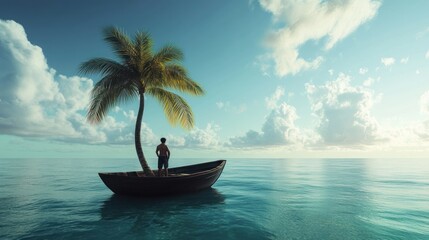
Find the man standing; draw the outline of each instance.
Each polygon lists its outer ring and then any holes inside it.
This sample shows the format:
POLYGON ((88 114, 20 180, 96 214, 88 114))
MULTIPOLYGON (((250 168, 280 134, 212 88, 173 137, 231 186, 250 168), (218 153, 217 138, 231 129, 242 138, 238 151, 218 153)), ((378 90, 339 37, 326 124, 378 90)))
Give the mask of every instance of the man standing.
POLYGON ((158 145, 156 149, 156 153, 158 157, 158 176, 161 176, 162 167, 164 166, 165 172, 165 176, 168 176, 168 161, 170 156, 170 152, 166 144, 165 145, 166 139, 164 137, 160 139, 161 143, 161 144, 158 145))

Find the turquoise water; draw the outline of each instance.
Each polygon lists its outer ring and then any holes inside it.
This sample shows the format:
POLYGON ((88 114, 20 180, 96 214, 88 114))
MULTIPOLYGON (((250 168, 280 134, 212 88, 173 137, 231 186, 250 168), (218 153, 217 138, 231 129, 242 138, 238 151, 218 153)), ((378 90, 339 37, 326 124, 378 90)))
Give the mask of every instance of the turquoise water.
MULTIPOLYGON (((146 199, 115 196, 106 188, 97 175, 98 171, 122 171, 139 169, 137 161, 132 159, 112 159, 108 160, 94 159, 0 159, 0 239, 212 239, 425 239, 429 239, 429 161, 424 159, 403 160, 372 159, 230 159, 217 183, 210 190, 197 193, 172 197, 146 199)), ((210 160, 180 159, 171 159, 172 167, 210 160)), ((151 166, 155 166, 155 161, 151 160, 151 166)))

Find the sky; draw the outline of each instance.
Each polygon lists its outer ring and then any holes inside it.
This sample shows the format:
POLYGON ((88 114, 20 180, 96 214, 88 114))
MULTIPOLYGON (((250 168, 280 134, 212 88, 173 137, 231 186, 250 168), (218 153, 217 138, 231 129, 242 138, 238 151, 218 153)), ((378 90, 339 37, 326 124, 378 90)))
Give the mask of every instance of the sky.
POLYGON ((112 50, 103 39, 102 32, 105 27, 116 26, 131 36, 139 31, 149 32, 155 43, 154 51, 170 43, 184 52, 183 63, 192 79, 198 82, 207 92, 203 97, 183 95, 194 111, 195 127, 189 131, 168 124, 160 104, 147 96, 142 128, 142 144, 147 157, 155 158, 155 148, 161 137, 166 137, 173 157, 192 158, 291 158, 336 157, 347 158, 378 157, 429 158, 429 14, 429 0, 400 1, 358 0, 224 0, 214 1, 186 0, 182 1, 150 0, 110 1, 0 0, 0 158, 135 158, 134 131, 138 102, 134 101, 116 106, 99 125, 91 125, 85 120, 92 87, 100 79, 100 75, 84 75, 79 72, 79 64, 95 57, 116 58, 112 50))

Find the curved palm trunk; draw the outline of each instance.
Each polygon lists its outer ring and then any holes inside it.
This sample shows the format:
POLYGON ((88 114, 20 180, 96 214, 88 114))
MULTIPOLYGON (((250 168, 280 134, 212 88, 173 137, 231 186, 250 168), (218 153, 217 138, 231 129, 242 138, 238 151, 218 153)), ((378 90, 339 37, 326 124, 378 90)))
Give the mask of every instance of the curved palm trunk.
POLYGON ((144 156, 141 144, 141 139, 140 135, 141 129, 142 120, 144 108, 144 94, 140 91, 139 96, 140 100, 139 109, 136 122, 135 133, 135 146, 139 161, 145 174, 146 175, 150 176, 154 176, 153 172, 148 165, 148 164, 144 156))

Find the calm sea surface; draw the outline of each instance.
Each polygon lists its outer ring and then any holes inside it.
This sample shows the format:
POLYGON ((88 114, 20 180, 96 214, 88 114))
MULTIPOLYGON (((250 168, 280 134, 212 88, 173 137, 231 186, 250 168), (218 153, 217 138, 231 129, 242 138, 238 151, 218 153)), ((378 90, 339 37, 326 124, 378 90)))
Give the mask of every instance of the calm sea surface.
MULTIPOLYGON (((111 193, 98 177, 97 172, 138 170, 138 160, 131 159, 0 159, 0 239, 212 239, 429 239, 429 159, 403 159, 399 160, 379 159, 229 159, 222 175, 212 189, 192 194, 163 198, 144 199, 118 196, 111 193)), ((171 159, 172 167, 206 161, 193 159, 171 159)), ((153 158, 149 164, 155 166, 153 158)))

